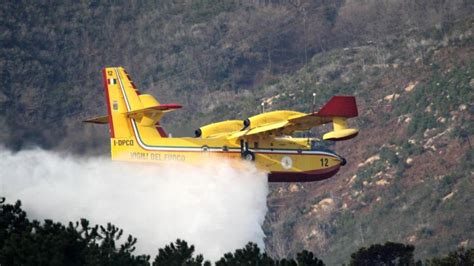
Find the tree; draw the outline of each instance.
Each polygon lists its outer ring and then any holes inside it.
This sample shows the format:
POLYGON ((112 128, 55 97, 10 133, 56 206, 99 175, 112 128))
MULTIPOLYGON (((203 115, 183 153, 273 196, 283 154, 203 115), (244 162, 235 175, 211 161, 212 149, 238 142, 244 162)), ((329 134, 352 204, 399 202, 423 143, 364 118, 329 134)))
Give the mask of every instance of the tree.
POLYGON ((267 265, 275 265, 275 261, 265 253, 262 254, 257 244, 249 242, 243 249, 238 249, 233 253, 226 253, 220 260, 216 262, 216 266, 244 265, 258 265, 262 266, 267 265))
MULTIPOLYGON (((190 266, 198 266, 202 265, 204 260, 202 255, 200 254, 193 258, 193 254, 195 250, 194 245, 188 246, 187 242, 183 240, 177 239, 175 244, 171 243, 164 248, 160 248, 158 254, 153 262, 153 266, 161 266, 159 265, 168 266, 179 266, 183 265, 190 266)), ((204 265, 211 265, 207 260, 204 265)))
POLYGON ((474 265, 474 248, 468 249, 461 248, 456 251, 452 252, 451 252, 445 257, 439 258, 435 258, 431 260, 426 261, 426 265, 429 266, 469 266, 474 265))
POLYGON ((297 260, 284 258, 280 260, 269 257, 265 252, 261 254, 259 247, 254 243, 249 242, 243 249, 238 249, 233 253, 226 253, 220 260, 216 262, 216 266, 250 265, 269 266, 269 265, 274 266, 324 266, 325 264, 320 260, 311 252, 304 250, 297 254, 297 260))
POLYGON ((313 253, 306 250, 304 250, 297 254, 297 259, 298 266, 323 266, 325 265, 323 261, 317 258, 313 253))
POLYGON ((110 223, 105 227, 96 225, 91 227, 86 219, 74 223, 70 222, 67 226, 51 220, 46 220, 42 223, 35 220, 31 221, 27 218, 27 214, 21 208, 21 202, 17 201, 14 205, 6 204, 0 204, 0 265, 149 265, 148 261, 150 257, 145 255, 135 256, 131 254, 135 248, 136 239, 131 236, 118 249, 115 242, 121 238, 123 231, 110 223))
POLYGON ((377 244, 373 245, 368 248, 363 247, 359 249, 356 253, 351 254, 350 266, 367 265, 379 266, 392 265, 415 265, 414 256, 414 246, 401 244, 399 243, 387 242, 383 245, 377 244))

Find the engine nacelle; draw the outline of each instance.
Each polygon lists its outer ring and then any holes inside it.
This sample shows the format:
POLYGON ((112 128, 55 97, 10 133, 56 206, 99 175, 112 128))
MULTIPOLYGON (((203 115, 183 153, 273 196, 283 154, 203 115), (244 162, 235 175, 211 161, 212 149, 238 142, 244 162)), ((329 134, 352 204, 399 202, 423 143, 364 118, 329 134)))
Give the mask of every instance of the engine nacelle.
POLYGON ((334 117, 333 120, 333 131, 327 133, 323 135, 323 139, 325 140, 340 141, 349 139, 353 138, 357 135, 359 131, 357 129, 349 128, 347 127, 347 123, 346 118, 338 117, 334 117))
POLYGON ((242 128, 242 120, 226 120, 228 121, 224 121, 207 125, 195 130, 195 136, 198 137, 206 138, 214 135, 237 131, 241 130, 242 128))
POLYGON ((304 115, 304 113, 294 111, 290 111, 282 110, 280 111, 275 111, 264 113, 257 115, 251 117, 243 121, 243 125, 245 129, 249 129, 271 123, 286 121, 291 117, 295 116, 304 115))

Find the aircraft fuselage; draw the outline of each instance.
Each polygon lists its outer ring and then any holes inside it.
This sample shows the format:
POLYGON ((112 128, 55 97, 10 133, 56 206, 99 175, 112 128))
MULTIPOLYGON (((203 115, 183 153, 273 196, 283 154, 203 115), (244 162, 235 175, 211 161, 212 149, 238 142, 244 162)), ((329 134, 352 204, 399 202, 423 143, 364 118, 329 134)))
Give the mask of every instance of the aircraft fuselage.
POLYGON ((242 159, 254 162, 257 168, 268 172, 269 182, 305 182, 323 180, 336 174, 345 160, 330 150, 322 150, 312 149, 306 138, 284 138, 262 139, 244 143, 225 142, 220 139, 178 138, 159 138, 146 143, 139 136, 131 138, 115 138, 111 139, 112 160, 157 163, 164 163, 179 162, 195 164, 201 163, 205 160, 220 159, 242 159))

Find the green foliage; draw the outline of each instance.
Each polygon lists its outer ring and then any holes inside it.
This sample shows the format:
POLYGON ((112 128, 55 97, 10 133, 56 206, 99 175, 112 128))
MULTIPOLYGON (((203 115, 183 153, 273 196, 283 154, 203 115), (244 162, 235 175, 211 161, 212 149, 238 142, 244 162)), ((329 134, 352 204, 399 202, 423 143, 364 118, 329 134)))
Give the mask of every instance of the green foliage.
POLYGON ((296 255, 296 261, 293 259, 283 259, 279 260, 270 258, 266 253, 262 253, 256 244, 252 243, 248 243, 243 249, 238 249, 233 253, 226 253, 220 260, 216 262, 215 266, 222 266, 245 265, 251 266, 251 265, 274 266, 323 266, 326 265, 311 252, 304 250, 300 252, 296 255))
POLYGON ((313 253, 305 250, 301 251, 303 252, 298 253, 296 258, 297 264, 299 266, 323 266, 325 265, 322 260, 321 260, 316 257, 315 257, 313 253))
POLYGON ((474 265, 474 249, 468 249, 460 248, 459 250, 451 252, 448 255, 444 257, 436 258, 429 260, 427 260, 425 265, 430 266, 470 266, 474 265))
POLYGON ((360 248, 357 252, 352 254, 350 264, 352 266, 360 266, 371 265, 375 266, 390 265, 397 265, 404 266, 415 265, 414 254, 414 246, 401 244, 399 243, 388 242, 383 245, 378 244, 370 246, 369 248, 360 248))
POLYGON ((472 169, 474 169, 474 149, 468 149, 465 153, 461 158, 460 160, 460 164, 459 168, 463 174, 464 173, 467 176, 472 169))
POLYGON ((470 136, 474 135, 474 123, 466 119, 462 118, 461 123, 453 130, 452 135, 459 140, 462 145, 470 145, 472 148, 473 143, 471 143, 470 136))
POLYGON ((361 168, 357 171, 357 177, 353 185, 353 188, 358 190, 362 188, 363 186, 363 182, 366 181, 370 182, 376 175, 378 173, 385 170, 387 166, 384 160, 378 160, 368 165, 361 168))
POLYGON ((391 164, 392 165, 397 165, 399 161, 399 159, 395 152, 393 150, 386 147, 382 147, 382 148, 380 151, 380 156, 381 160, 385 161, 391 164))
POLYGON ((423 148, 417 145, 412 144, 405 140, 401 146, 402 150, 401 151, 405 156, 414 155, 418 155, 422 153, 423 152, 423 148))
MULTIPOLYGON (((183 240, 177 239, 175 244, 171 243, 164 248, 160 248, 157 255, 154 260, 153 266, 179 266, 183 265, 190 266, 198 266, 203 265, 204 258, 201 254, 200 254, 195 257, 192 256, 195 250, 194 245, 188 246, 187 242, 183 240)), ((210 265, 210 263, 206 261, 204 265, 210 265)))
MULTIPOLYGON (((399 115, 411 113, 413 116, 411 121, 407 128, 407 135, 411 136, 417 133, 421 135, 426 129, 436 128, 443 128, 444 124, 438 123, 436 118, 441 117, 449 118, 453 116, 452 112, 458 110, 461 105, 469 105, 474 99, 469 83, 471 79, 471 72, 473 61, 466 65, 461 65, 453 67, 446 72, 444 69, 433 69, 433 72, 428 80, 422 83, 417 85, 411 95, 402 101, 398 101, 395 107, 395 113, 399 115), (429 113, 426 109, 430 109, 429 113)), ((472 127, 472 123, 462 123, 458 134, 463 134, 464 131, 468 131, 471 129, 465 129, 472 127)))
POLYGON ((5 265, 148 265, 149 256, 144 255, 136 256, 131 254, 135 248, 136 239, 129 235, 124 243, 117 247, 116 243, 121 237, 124 231, 110 224, 105 227, 99 226, 90 227, 88 221, 83 218, 80 222, 70 223, 66 226, 46 219, 42 224, 37 221, 30 221, 21 207, 21 203, 17 201, 14 205, 6 204, 0 205, 0 264, 5 265))
POLYGON ((431 115, 432 114, 426 113, 416 113, 413 117, 410 123, 407 128, 407 135, 410 136, 415 135, 413 134, 418 133, 422 134, 426 129, 430 129, 436 127, 437 125, 436 118, 431 115))
POLYGON ((216 266, 239 265, 273 265, 273 260, 265 253, 262 254, 259 248, 256 244, 252 243, 248 243, 243 249, 238 249, 233 253, 226 253, 220 260, 216 262, 216 266))
MULTIPOLYGON (((21 208, 21 202, 17 201, 14 205, 0 203, 0 264, 5 265, 149 265, 150 256, 145 255, 133 256, 137 239, 130 236, 117 248, 117 243, 123 235, 123 230, 111 224, 104 226, 95 225, 91 227, 86 219, 74 223, 70 222, 67 226, 48 220, 41 224, 37 221, 28 221, 27 214, 21 208)), ((227 253, 214 264, 217 266, 250 265, 287 266, 324 266, 325 264, 310 251, 304 250, 296 254, 296 259, 287 258, 279 259, 273 259, 264 252, 254 243, 248 243, 244 248, 238 249, 233 253, 227 253)), ((363 247, 351 255, 350 265, 422 265, 414 262, 414 246, 388 242, 383 245, 375 244, 367 248, 363 247)), ((195 247, 182 240, 178 239, 174 242, 160 249, 152 265, 191 266, 211 265, 210 261, 205 261, 202 255, 194 256, 195 247)), ((427 260, 425 264, 431 266, 456 265, 462 266, 474 263, 474 249, 459 249, 443 257, 427 260)), ((433 236, 433 231, 428 228, 423 228, 422 233, 429 236, 433 236)))

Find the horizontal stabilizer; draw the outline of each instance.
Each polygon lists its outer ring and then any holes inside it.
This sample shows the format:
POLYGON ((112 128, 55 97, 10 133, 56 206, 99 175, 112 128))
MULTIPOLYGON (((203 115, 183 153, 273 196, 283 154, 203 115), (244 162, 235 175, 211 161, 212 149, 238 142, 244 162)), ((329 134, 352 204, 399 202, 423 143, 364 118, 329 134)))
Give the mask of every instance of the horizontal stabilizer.
POLYGON ((91 118, 83 121, 85 123, 103 124, 108 124, 109 122, 109 118, 106 114, 106 116, 103 116, 91 118))
POLYGON ((131 115, 148 112, 151 111, 160 111, 164 112, 171 111, 173 110, 182 108, 182 106, 178 104, 159 104, 161 105, 157 105, 139 109, 133 110, 129 112, 126 113, 130 115, 131 115))

